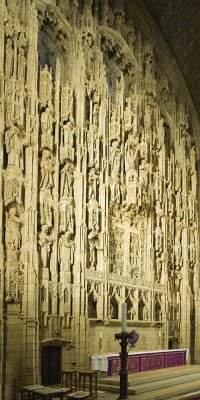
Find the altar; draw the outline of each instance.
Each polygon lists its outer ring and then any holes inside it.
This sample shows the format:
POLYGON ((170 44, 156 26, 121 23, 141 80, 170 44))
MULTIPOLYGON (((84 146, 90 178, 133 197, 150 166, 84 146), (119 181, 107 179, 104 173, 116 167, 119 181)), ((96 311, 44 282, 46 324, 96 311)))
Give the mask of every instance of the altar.
MULTIPOLYGON (((185 365, 188 355, 188 349, 174 349, 172 350, 162 350, 148 351, 132 352, 128 352, 127 369, 129 374, 134 374, 132 373, 154 370, 185 365)), ((120 371, 120 358, 119 354, 96 354, 92 356, 92 369, 101 371, 106 373, 107 376, 118 376, 120 371)))

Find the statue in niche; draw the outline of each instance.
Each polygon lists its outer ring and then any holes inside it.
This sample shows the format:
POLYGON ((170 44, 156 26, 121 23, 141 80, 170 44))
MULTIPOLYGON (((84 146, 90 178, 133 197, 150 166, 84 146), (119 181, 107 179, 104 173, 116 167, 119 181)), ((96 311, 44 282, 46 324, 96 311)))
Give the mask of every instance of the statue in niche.
POLYGON ((17 81, 15 86, 15 90, 14 109, 14 120, 18 121, 18 125, 21 126, 23 125, 23 119, 25 110, 24 107, 24 103, 25 91, 23 83, 19 81, 17 81))
POLYGON ((6 78, 8 79, 12 76, 13 72, 14 62, 14 53, 12 40, 11 38, 7 38, 6 45, 6 68, 5 66, 6 74, 6 78))
POLYGON ((10 123, 8 127, 8 129, 5 133, 5 137, 6 151, 8 154, 8 165, 13 165, 23 170, 24 165, 23 164, 23 146, 27 145, 28 144, 26 140, 23 135, 23 131, 21 130, 16 126, 12 123, 10 123))
POLYGON ((92 120, 95 133, 96 132, 98 128, 99 120, 99 106, 96 102, 93 107, 92 116, 92 120))
POLYGON ((136 123, 137 118, 135 113, 133 112, 132 107, 132 101, 131 97, 130 97, 126 99, 126 103, 124 113, 124 121, 125 127, 124 125, 125 131, 126 132, 130 132, 131 130, 131 134, 135 137, 135 136, 133 133, 133 131, 136 131, 137 127, 137 121, 136 123))
POLYGON ((138 182, 138 178, 137 171, 130 169, 127 173, 126 180, 127 190, 126 203, 128 207, 130 204, 135 205, 137 204, 137 200, 138 182))
POLYGON ((55 168, 54 161, 50 151, 45 149, 42 154, 42 157, 40 165, 41 167, 41 177, 40 188, 49 189, 51 189, 52 188, 54 183, 53 180, 53 175, 55 168))
POLYGON ((181 226, 177 226, 175 238, 174 249, 174 258, 175 266, 181 266, 182 264, 182 249, 181 242, 182 228, 181 226))
POLYGON ((162 260, 159 256, 157 259, 156 257, 156 275, 158 283, 160 283, 162 275, 162 260))
POLYGON ((51 196, 47 197, 45 197, 41 198, 40 203, 40 217, 41 225, 48 225, 49 227, 52 226, 52 217, 51 196))
POLYGON ((149 319, 149 311, 146 305, 147 304, 144 304, 142 312, 143 320, 146 321, 149 319))
POLYGON ((55 122, 54 113, 53 107, 51 102, 49 101, 48 100, 47 107, 42 111, 41 116, 41 121, 42 141, 42 147, 47 147, 51 149, 52 149, 53 143, 53 123, 55 122))
POLYGON ((68 162, 67 162, 60 172, 61 177, 61 181, 60 196, 65 198, 72 197, 73 197, 73 188, 74 176, 71 164, 68 162))
POLYGON ((174 272, 175 282, 176 291, 179 292, 180 292, 181 281, 183 278, 182 270, 180 269, 182 269, 180 265, 176 265, 175 268, 174 272))
POLYGON ((88 318, 97 318, 97 299, 94 297, 93 293, 90 293, 88 296, 88 318))
POLYGON ((139 156, 140 147, 139 143, 139 139, 133 131, 132 131, 130 132, 129 133, 128 138, 125 144, 125 170, 128 171, 129 169, 133 169, 134 170, 138 168, 139 156))
POLYGON ((65 271, 70 272, 70 268, 74 261, 74 243, 72 240, 72 234, 69 232, 67 231, 60 237, 59 242, 59 256, 60 270, 61 272, 65 271))
POLYGON ((121 177, 117 176, 115 178, 111 180, 110 188, 111 192, 111 202, 118 204, 122 203, 121 202, 121 191, 120 178, 121 177))
POLYGON ((155 231, 155 248, 156 256, 160 256, 162 254, 163 250, 163 233, 161 227, 160 229, 159 221, 157 221, 157 225, 155 231))
POLYGON ((20 249, 21 245, 21 228, 22 222, 21 218, 17 216, 17 211, 15 207, 11 207, 9 211, 7 212, 6 213, 6 228, 5 237, 6 247, 7 249, 11 249, 16 251, 20 249))
POLYGON ((49 228, 48 225, 43 225, 41 229, 41 231, 39 235, 39 244, 41 248, 41 257, 42 267, 44 268, 48 267, 49 262, 50 258, 51 246, 53 242, 53 236, 49 235, 48 230, 49 232, 49 228))
POLYGON ((73 147, 73 143, 74 137, 75 126, 74 119, 72 113, 70 113, 67 122, 65 121, 64 120, 61 124, 63 136, 63 142, 64 146, 68 146, 73 147))
POLYGON ((113 296, 110 300, 110 311, 109 318, 112 319, 118 319, 118 303, 117 301, 113 296))
POLYGON ((192 226, 191 228, 190 226, 189 237, 189 259, 190 265, 194 265, 194 264, 196 261, 196 243, 195 236, 196 226, 192 226))
POLYGON ((82 39, 82 45, 85 58, 85 60, 86 72, 90 74, 92 71, 93 61, 93 51, 94 43, 93 38, 91 34, 92 33, 88 33, 85 37, 85 34, 82 39))
POLYGON ((117 142, 118 134, 118 124, 116 116, 116 111, 115 109, 111 112, 110 119, 110 128, 109 126, 110 134, 110 139, 112 140, 116 140, 117 142))
POLYGON ((133 304, 132 304, 130 308, 127 313, 129 317, 128 318, 128 319, 133 320, 134 320, 136 313, 136 311, 133 304))
POLYGON ((139 177, 141 188, 146 189, 148 185, 149 169, 149 164, 145 162, 147 161, 144 159, 142 159, 142 160, 139 167, 139 177))
POLYGON ((150 129, 151 128, 152 120, 152 106, 149 104, 148 103, 145 110, 144 123, 146 129, 150 129))
POLYGON ((97 198, 97 190, 99 183, 99 177, 96 173, 95 168, 91 168, 89 172, 88 181, 89 187, 88 192, 88 196, 89 200, 94 199, 96 200, 97 198))
POLYGON ((90 267, 94 269, 96 269, 97 263, 97 252, 98 248, 99 250, 101 249, 99 243, 99 228, 97 224, 96 224, 89 233, 88 236, 89 247, 90 253, 90 259, 89 257, 90 263, 90 267))
POLYGON ((18 59, 17 74, 18 80, 24 82, 25 77, 26 63, 25 55, 25 51, 23 47, 20 47, 18 51, 18 59))
POLYGON ((141 204, 149 202, 148 201, 148 191, 149 173, 149 165, 150 164, 146 163, 145 159, 142 159, 141 163, 139 167, 139 194, 140 202, 141 204))
POLYGON ((155 172, 153 174, 154 189, 155 201, 159 203, 162 203, 163 191, 163 180, 159 170, 159 168, 157 165, 155 172))
POLYGON ((119 147, 118 141, 116 140, 114 140, 111 145, 110 150, 110 161, 111 177, 114 178, 118 176, 120 172, 121 166, 121 151, 119 147))
MULTIPOLYGON (((153 165, 157 166, 156 167, 156 169, 158 169, 159 163, 160 154, 162 146, 158 138, 156 137, 155 136, 153 140, 152 151, 152 157, 153 155, 152 159, 153 165)), ((154 136, 158 133, 155 131, 153 132, 154 136)))
POLYGON ((161 305, 159 300, 157 300, 155 304, 155 321, 162 321, 162 312, 161 305))
POLYGON ((178 166, 179 165, 176 165, 175 170, 175 192, 180 192, 181 190, 181 183, 182 179, 181 170, 178 166))
POLYGON ((47 292, 46 294, 47 291, 45 286, 43 285, 41 289, 41 297, 40 298, 42 302, 46 301, 47 299, 47 292))

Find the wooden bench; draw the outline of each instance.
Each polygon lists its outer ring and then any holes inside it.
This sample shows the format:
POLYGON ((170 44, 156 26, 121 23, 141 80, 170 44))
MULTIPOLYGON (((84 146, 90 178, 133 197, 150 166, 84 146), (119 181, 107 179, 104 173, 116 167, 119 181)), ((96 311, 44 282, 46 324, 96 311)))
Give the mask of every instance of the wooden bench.
POLYGON ((52 400, 52 398, 56 398, 63 399, 67 397, 67 393, 68 395, 71 391, 71 389, 67 388, 58 388, 46 387, 44 388, 32 390, 32 400, 37 399, 48 400, 52 400))
POLYGON ((23 386, 21 389, 21 400, 24 400, 24 398, 27 398, 23 396, 27 394, 28 396, 28 400, 32 399, 32 394, 33 390, 46 388, 44 386, 38 385, 30 385, 28 386, 23 386))
POLYGON ((87 392, 83 391, 80 391, 72 393, 67 396, 67 399, 78 399, 76 400, 89 399, 87 400, 91 399, 90 394, 87 392))

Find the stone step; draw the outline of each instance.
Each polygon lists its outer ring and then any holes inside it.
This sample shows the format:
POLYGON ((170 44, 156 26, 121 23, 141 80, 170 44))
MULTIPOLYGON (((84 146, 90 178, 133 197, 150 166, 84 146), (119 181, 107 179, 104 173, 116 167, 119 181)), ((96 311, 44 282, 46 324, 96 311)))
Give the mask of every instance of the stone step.
POLYGON ((194 381, 200 381, 200 372, 196 372, 195 374, 190 374, 182 376, 177 376, 165 379, 160 379, 156 381, 150 382, 146 382, 137 384, 137 385, 133 383, 133 385, 131 384, 130 388, 135 390, 135 394, 140 394, 150 390, 150 391, 161 388, 175 386, 182 384, 184 378, 184 383, 191 382, 191 378, 193 382, 194 381))
MULTIPOLYGON (((189 375, 200 372, 200 365, 188 365, 190 366, 185 366, 169 368, 151 371, 142 372, 128 375, 128 386, 132 386, 132 384, 138 385, 136 384, 151 382, 156 381, 156 382, 161 379, 171 379, 171 377, 186 375, 189 375)), ((119 386, 120 379, 119 376, 117 377, 101 378, 100 376, 98 379, 98 383, 99 385, 104 384, 114 386, 119 386)))
MULTIPOLYGON (((180 400, 178 399, 184 400, 183 396, 189 393, 200 391, 200 365, 193 365, 191 366, 186 366, 169 368, 165 369, 133 374, 128 376, 128 398, 135 400, 180 400)), ((111 378, 100 378, 98 381, 98 389, 106 391, 106 392, 119 393, 119 386, 120 382, 119 377, 115 377, 111 378)), ((187 400, 186 396, 185 400, 187 400)))
MULTIPOLYGON (((199 391, 199 381, 195 381, 193 382, 189 382, 169 387, 166 387, 162 389, 158 389, 150 390, 146 392, 141 394, 137 394, 134 396, 130 396, 130 400, 179 400, 183 400, 184 399, 183 395, 186 394, 190 393, 192 396, 192 393, 197 391, 198 389, 199 391)), ((184 400, 187 400, 186 396, 184 400)), ((188 400, 191 398, 189 396, 188 400)), ((183 379, 184 381, 184 376, 183 379)))
POLYGON ((187 395, 176 396, 170 399, 171 400, 198 400, 196 399, 200 400, 200 390, 196 391, 195 391, 191 393, 185 394, 187 395))

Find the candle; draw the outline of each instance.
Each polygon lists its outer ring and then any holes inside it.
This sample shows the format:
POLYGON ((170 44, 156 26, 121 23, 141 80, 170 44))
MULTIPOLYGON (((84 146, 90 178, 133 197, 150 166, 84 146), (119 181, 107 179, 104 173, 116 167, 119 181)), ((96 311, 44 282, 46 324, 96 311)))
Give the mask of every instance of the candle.
POLYGON ((123 303, 122 306, 122 332, 126 331, 127 329, 127 303, 123 303))
POLYGON ((102 330, 100 330, 99 334, 99 338, 102 339, 102 330))

